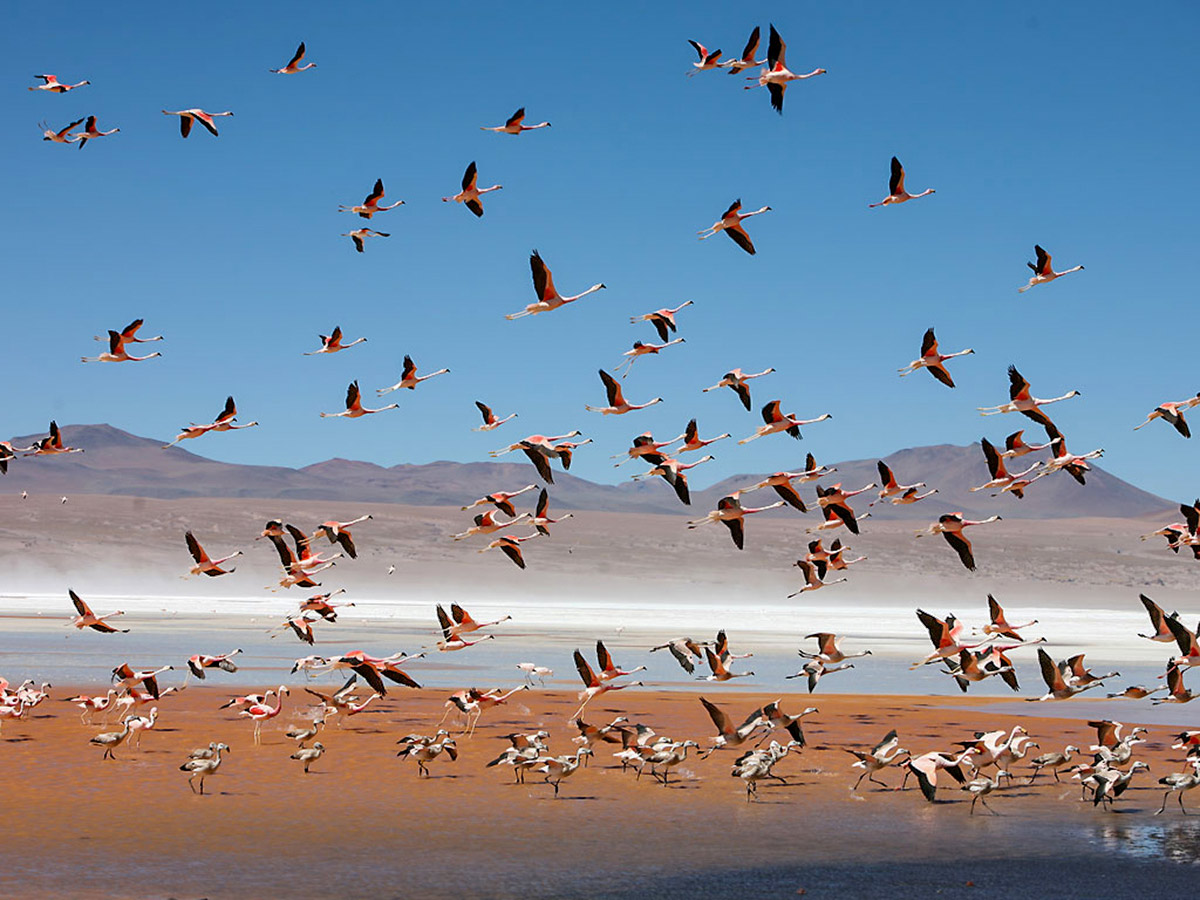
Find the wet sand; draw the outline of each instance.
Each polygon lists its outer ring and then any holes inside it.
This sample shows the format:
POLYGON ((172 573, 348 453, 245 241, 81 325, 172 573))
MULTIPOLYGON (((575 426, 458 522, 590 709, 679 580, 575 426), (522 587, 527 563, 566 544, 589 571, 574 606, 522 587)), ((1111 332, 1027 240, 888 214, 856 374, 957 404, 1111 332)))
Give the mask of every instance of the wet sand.
MULTIPOLYGON (((216 708, 233 692, 198 685, 161 702, 158 728, 108 762, 86 740, 101 727, 85 728, 74 708, 53 699, 36 708, 30 720, 5 721, 0 743, 5 863, 0 869, 0 896, 93 898, 422 897, 653 897, 709 895, 926 896, 939 890, 957 897, 973 882, 973 896, 1133 896, 1153 876, 1156 892, 1191 884, 1200 855, 1200 820, 1181 817, 1177 807, 1155 818, 1162 794, 1154 780, 1182 768, 1167 726, 1157 725, 1136 756, 1152 766, 1108 813, 1078 801, 1079 789, 1046 775, 989 797, 998 815, 968 816, 969 795, 945 788, 932 806, 914 789, 892 792, 866 782, 857 794, 849 791, 858 773, 843 746, 868 748, 894 726, 914 753, 947 748, 979 731, 1026 725, 1043 752, 1095 740, 1083 719, 1025 718, 976 698, 786 696, 783 707, 794 714, 810 704, 822 710, 804 721, 809 748, 777 765, 789 784, 760 787, 760 801, 747 804, 741 782, 728 774, 734 750, 683 763, 669 788, 621 771, 605 752, 564 783, 560 800, 540 782, 514 786, 510 768, 485 766, 506 744, 499 736, 513 730, 548 729, 554 754, 574 750, 567 718, 576 706, 574 693, 534 689, 485 714, 474 738, 460 738, 458 761, 436 760, 432 778, 417 780, 415 764, 395 758, 395 740, 410 732, 433 732, 446 692, 390 690, 388 697, 321 735, 328 752, 305 777, 283 733, 310 701, 296 678, 281 716, 264 725, 262 746, 252 745, 252 723, 216 708), (179 766, 189 749, 220 739, 233 748, 202 798, 191 793, 179 766)), ((693 694, 631 690, 600 697, 584 718, 598 724, 622 714, 680 740, 691 737, 707 747, 714 731, 695 695, 703 692, 737 719, 778 694, 747 694, 708 684, 693 694)), ((898 785, 901 773, 886 769, 880 779, 898 785)), ((1196 718, 1182 708, 1179 722, 1196 718)))

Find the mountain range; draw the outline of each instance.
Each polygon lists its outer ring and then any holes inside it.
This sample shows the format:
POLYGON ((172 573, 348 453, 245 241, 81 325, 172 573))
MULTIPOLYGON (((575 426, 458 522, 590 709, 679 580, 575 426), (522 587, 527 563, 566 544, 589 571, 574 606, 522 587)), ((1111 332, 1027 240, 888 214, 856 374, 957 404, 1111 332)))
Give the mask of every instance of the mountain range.
MULTIPOLYGON (((221 463, 177 447, 163 450, 163 441, 136 436, 107 424, 62 426, 65 442, 86 452, 56 457, 11 460, 8 477, 0 476, 0 483, 11 489, 57 494, 85 493, 172 499, 193 497, 331 500, 395 503, 420 506, 460 506, 497 489, 513 490, 527 483, 542 484, 529 463, 439 461, 421 465, 380 466, 373 463, 336 458, 297 468, 221 463)), ((883 457, 901 483, 923 481, 939 492, 921 503, 897 507, 882 503, 870 509, 874 518, 929 520, 952 509, 974 518, 998 513, 1007 518, 1137 517, 1168 512, 1176 505, 1111 475, 1094 464, 1084 487, 1062 472, 1044 479, 1028 490, 1025 500, 969 490, 990 478, 979 446, 936 445, 900 450, 883 457)), ((609 485, 591 482, 558 470, 551 491, 554 509, 677 514, 684 508, 662 479, 609 485)), ((840 462, 817 460, 838 470, 822 484, 842 483, 848 491, 879 480, 875 458, 840 462)), ((692 492, 692 508, 698 516, 712 508, 720 497, 761 480, 769 473, 747 473, 692 492)), ((768 489, 745 497, 746 506, 766 505, 778 498, 768 489)), ((875 494, 871 490, 851 503, 861 514, 875 494)), ((25 446, 42 435, 13 438, 15 445, 25 446)), ((803 485, 800 496, 813 498, 812 485, 803 485)), ((803 453, 796 453, 794 468, 803 468, 803 453)))

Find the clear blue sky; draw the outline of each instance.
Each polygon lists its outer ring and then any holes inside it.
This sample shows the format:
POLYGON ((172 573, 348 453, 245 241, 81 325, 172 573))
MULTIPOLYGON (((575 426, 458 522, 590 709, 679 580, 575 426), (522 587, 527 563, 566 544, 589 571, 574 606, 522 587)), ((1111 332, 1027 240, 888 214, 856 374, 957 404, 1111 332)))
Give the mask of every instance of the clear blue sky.
POLYGON ((698 415, 703 434, 753 432, 759 404, 776 397, 805 418, 832 412, 798 444, 778 435, 742 448, 724 441, 697 484, 740 472, 796 467, 807 449, 823 460, 881 455, 909 445, 999 439, 1028 420, 979 418, 974 408, 1006 400, 1006 365, 1016 363, 1042 397, 1082 390, 1053 413, 1075 451, 1105 446, 1107 469, 1177 500, 1196 494, 1196 449, 1163 423, 1131 431, 1157 403, 1197 393, 1194 252, 1198 9, 1191 3, 938 4, 693 2, 666 5, 253 3, 218 7, 169 4, 10 6, 5 13, 0 148, 8 174, 1 220, 7 337, 1 431, 6 438, 60 423, 105 421, 138 434, 167 438, 188 421, 209 421, 229 393, 261 428, 188 442, 187 449, 227 461, 302 465, 337 455, 389 464, 475 459, 528 433, 581 429, 599 443, 580 452, 573 472, 599 481, 617 478, 608 458, 646 428, 665 439, 698 415), (784 117, 725 71, 683 77, 694 57, 687 38, 736 56, 754 24, 783 33, 795 71, 824 67, 830 74, 789 87, 784 117), (628 316, 694 299, 679 321, 688 343, 637 363, 626 384, 630 401, 666 397, 655 409, 606 419, 582 409, 604 399, 596 368, 612 368, 635 340, 656 338, 628 316), (347 382, 357 377, 367 395, 397 380, 405 352, 426 371, 449 365, 453 373, 398 397, 402 410, 354 421, 317 418, 340 407, 347 382), (166 357, 142 364, 82 366, 97 334, 141 315, 166 357), (534 299, 526 257, 538 247, 566 294, 603 280, 609 289, 552 313, 511 323, 502 317, 534 299), (366 223, 336 208, 363 199, 377 177, 404 206, 369 223, 390 234, 359 255, 339 233, 366 223), (925 375, 897 378, 931 324, 947 350, 976 348, 953 368, 960 388, 951 392, 925 375), (752 259, 724 237, 695 240, 734 198, 775 210, 747 223, 759 251, 752 259), (121 132, 80 149, 40 141, 40 119, 57 127, 90 113, 121 132), (481 221, 439 197, 453 193, 468 161, 478 161, 481 185, 501 182, 481 221), (731 367, 779 369, 753 385, 756 411, 747 415, 731 392, 699 393, 731 367), (1086 271, 1018 296, 1036 241, 1064 268, 1083 263, 1086 271), (905 162, 909 189, 937 188, 936 195, 898 208, 866 209, 885 194, 891 155, 905 162), (233 110, 216 140, 198 127, 186 142, 162 109, 233 110), (480 132, 522 106, 554 127, 516 137, 480 132), (333 357, 302 357, 333 324, 370 342, 333 357), (521 417, 492 434, 475 434, 475 398, 521 417), (42 71, 93 84, 63 96, 25 90, 42 71), (270 75, 303 39, 317 68, 296 76, 270 75))

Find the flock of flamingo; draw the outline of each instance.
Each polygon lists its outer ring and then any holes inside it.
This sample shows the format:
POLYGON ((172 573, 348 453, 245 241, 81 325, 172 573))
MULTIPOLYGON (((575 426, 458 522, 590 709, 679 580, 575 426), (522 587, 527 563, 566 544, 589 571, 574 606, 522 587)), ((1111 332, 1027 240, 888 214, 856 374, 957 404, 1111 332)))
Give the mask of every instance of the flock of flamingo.
MULTIPOLYGON (((819 711, 813 708, 788 716, 779 701, 755 708, 740 722, 707 697, 698 698, 717 732, 707 743, 673 740, 622 716, 600 727, 583 720, 592 699, 642 683, 619 680, 647 667, 621 668, 598 640, 595 666, 577 649, 572 661, 583 687, 569 722, 577 748, 565 755, 551 753, 549 732, 512 733, 489 767, 510 765, 519 784, 533 771, 554 789, 603 749, 611 749, 621 768, 669 786, 671 775, 696 749, 701 759, 718 750, 740 750, 731 771, 753 801, 760 782, 787 781, 773 770, 783 760, 806 749, 800 720, 819 711)), ((848 558, 841 532, 860 536, 865 513, 855 496, 875 492, 870 504, 916 504, 938 491, 923 483, 903 484, 883 461, 878 462, 879 481, 851 489, 822 482, 835 472, 808 454, 803 470, 778 472, 719 499, 716 508, 687 526, 722 523, 739 551, 746 545, 746 516, 787 506, 795 514, 820 513, 804 556, 796 561, 804 583, 791 597, 847 580, 828 578, 867 558, 848 558), (744 506, 743 496, 769 487, 780 499, 759 507, 744 506)), ((511 617, 480 623, 457 603, 436 609, 435 643, 413 655, 372 656, 361 650, 296 659, 290 673, 349 672, 347 683, 331 694, 304 687, 318 703, 285 736, 300 745, 291 756, 306 773, 329 752, 320 740, 328 722, 356 716, 393 685, 421 687, 405 668, 430 652, 457 652, 499 637, 492 629, 511 617)), ((997 600, 989 594, 989 622, 973 632, 958 618, 916 610, 934 649, 915 666, 937 665, 962 691, 993 675, 1020 690, 1013 655, 1035 645, 1045 694, 1030 700, 1062 700, 1098 687, 1119 674, 1094 675, 1080 654, 1060 662, 1019 632, 1038 623, 1011 624, 997 600)), ((894 730, 869 749, 846 747, 861 772, 852 790, 894 764, 915 778, 925 798, 935 800, 939 771, 955 779, 982 807, 1035 744, 1020 725, 1008 731, 977 734, 954 750, 911 753, 894 730)), ((1064 471, 1081 484, 1101 449, 1073 454, 1045 408, 1080 395, 1076 390, 1042 400, 1014 365, 1008 368, 1009 401, 978 410, 984 416, 1018 413, 1045 429, 1046 443, 1028 444, 1018 429, 999 446, 984 438, 979 442, 991 478, 971 490, 1022 497, 1041 480, 1064 471), (1050 455, 1017 471, 1016 459, 1040 451, 1050 455)), ((157 723, 160 702, 213 672, 236 672, 237 651, 194 655, 181 665, 188 673, 182 685, 161 688, 157 679, 175 665, 140 670, 124 663, 112 669, 112 687, 103 694, 71 697, 87 726, 96 713, 119 713, 122 728, 89 738, 108 760, 126 743, 136 748, 157 723)), ((463 511, 485 507, 454 540, 490 539, 479 552, 498 549, 517 567, 526 569, 524 543, 546 536, 571 513, 551 518, 548 490, 535 482, 515 490, 497 490, 462 507, 463 511), (517 513, 515 498, 537 491, 534 509, 517 513), (518 523, 534 529, 527 535, 512 531, 518 523)), ((1100 719, 1088 760, 1069 767, 1076 745, 1031 759, 1030 783, 1044 770, 1073 773, 1096 806, 1110 806, 1147 764, 1131 758, 1143 730, 1100 719)), ((415 762, 418 776, 429 776, 431 763, 456 761, 459 741, 472 738, 481 715, 554 673, 548 666, 521 662, 525 683, 509 690, 466 688, 451 695, 435 732, 402 737, 398 757, 415 762), (455 714, 462 720, 458 736, 443 726, 455 714)), ((278 588, 319 588, 313 576, 358 555, 351 530, 372 517, 322 522, 308 533, 282 520, 269 521, 257 537, 269 540, 282 566, 278 588), (324 556, 313 545, 320 540, 338 549, 324 556)), ((745 88, 767 87, 772 107, 782 115, 787 85, 826 73, 820 68, 798 75, 786 66, 784 40, 771 25, 766 60, 757 60, 760 30, 755 26, 740 57, 722 61, 722 52, 691 41, 699 57, 688 75, 727 69, 733 75, 764 65, 745 88)), ((1196 632, 1141 594, 1154 633, 1139 636, 1180 650, 1167 661, 1163 687, 1131 686, 1107 696, 1183 704, 1194 698, 1182 676, 1200 663, 1196 632)), ((731 434, 702 439, 695 417, 676 438, 658 442, 649 430, 634 437, 617 466, 633 460, 651 467, 634 479, 663 478, 684 506, 691 505, 687 471, 713 458, 680 461, 731 434)), ((636 341, 614 370, 599 369, 605 404, 583 408, 604 415, 625 415, 663 402, 661 396, 631 404, 621 384, 637 360, 685 342, 677 333, 689 301, 629 318, 631 324, 650 323, 662 343, 636 341)), ((755 674, 734 669, 738 661, 723 630, 711 641, 679 636, 651 649, 667 650, 685 673, 718 684, 755 674)), ((575 451, 592 441, 577 430, 554 436, 532 433, 490 454, 524 453, 542 482, 554 485, 552 461, 569 470, 575 451)), ((851 667, 870 652, 844 653, 837 634, 819 632, 796 675, 812 694, 822 677, 851 667)), ((529 257, 535 300, 506 320, 554 312, 606 287, 602 282, 567 297, 558 292, 549 266, 535 249, 529 257)), ((315 630, 336 624, 339 590, 309 596, 277 629, 315 646, 315 630)), ((774 398, 761 405, 762 424, 736 442, 741 445, 778 433, 799 440, 802 428, 833 418, 828 412, 805 419, 774 398)), ((941 535, 967 570, 976 570, 975 549, 964 531, 1000 519, 971 520, 954 511, 940 516, 915 537, 941 535)), ((232 698, 223 708, 254 723, 253 744, 261 743, 263 725, 280 715, 290 688, 232 698)), ((164 336, 140 337, 141 318, 100 338, 109 349, 82 362, 144 362, 162 354, 132 355, 136 344, 162 341, 164 336)), ((974 350, 941 353, 933 327, 924 332, 918 357, 898 371, 903 377, 922 369, 951 390, 956 386, 947 363, 974 350)), ((1190 771, 1165 776, 1163 805, 1200 784, 1200 731, 1176 736, 1190 771)), ((1155 531, 1176 554, 1185 548, 1200 560, 1200 500, 1181 507, 1183 520, 1155 531)), ((772 208, 743 212, 740 198, 698 236, 703 240, 722 232, 748 254, 757 253, 744 222, 772 208)), ((180 767, 198 795, 232 750, 220 740, 192 752, 180 767)), ((68 444, 53 420, 47 436, 24 448, 0 441, 0 473, 15 459, 84 452, 68 444)), ((21 719, 49 697, 48 685, 11 687, 0 678, 0 721, 21 719)), ((188 423, 166 447, 214 433, 258 426, 257 420, 241 424, 232 395, 211 422, 188 423)), ((193 575, 226 576, 242 549, 213 558, 189 530, 184 537, 193 575)), ((44 140, 81 146, 121 130, 100 131, 92 114, 56 130, 43 123, 44 140)), ((503 186, 479 187, 476 162, 469 163, 458 192, 441 200, 464 205, 475 217, 484 217, 483 196, 503 186)), ((750 383, 774 373, 731 369, 703 393, 729 388, 747 412, 754 410, 750 383)), ((127 632, 109 623, 123 611, 98 615, 71 589, 75 627, 109 635, 127 632)), ((900 159, 891 157, 887 196, 869 207, 893 206, 935 194, 933 188, 909 194, 900 159)), ((1156 406, 1139 429, 1160 418, 1190 438, 1185 412, 1200 403, 1197 396, 1156 406)), ((1049 252, 1038 245, 1023 292, 1084 268, 1054 269, 1049 252)), ((319 413, 322 418, 359 418, 401 406, 365 407, 358 380, 347 387, 344 410, 319 413)), ((368 221, 405 203, 386 203, 382 178, 360 204, 339 207, 368 221)), ((447 367, 420 376, 412 356, 405 356, 399 382, 376 389, 380 397, 450 373, 447 367)), ((216 119, 233 113, 186 109, 162 113, 179 117, 183 139, 197 122, 216 138, 216 119)), ((368 340, 346 340, 336 326, 306 356, 338 353, 368 340)), ((549 122, 526 125, 523 107, 502 124, 482 130, 513 136, 550 126, 549 122)), ((515 418, 477 400, 481 431, 493 431, 515 418)), ((315 68, 302 42, 289 62, 271 73, 292 76, 315 68)), ((48 73, 29 89, 65 95, 91 82, 64 83, 48 73)), ((345 233, 361 254, 368 238, 390 236, 365 226, 345 233)))

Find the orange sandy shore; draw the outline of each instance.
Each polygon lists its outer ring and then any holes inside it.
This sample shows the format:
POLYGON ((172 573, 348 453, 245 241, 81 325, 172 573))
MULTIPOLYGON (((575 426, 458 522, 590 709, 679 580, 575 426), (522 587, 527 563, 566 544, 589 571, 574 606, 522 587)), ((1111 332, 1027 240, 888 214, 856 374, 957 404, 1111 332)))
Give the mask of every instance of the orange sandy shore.
MULTIPOLYGON (((788 695, 783 707, 793 713, 815 704, 821 712, 805 720, 808 749, 777 766, 790 784, 760 788, 760 802, 747 803, 741 781, 730 777, 731 750, 682 764, 669 788, 621 771, 604 752, 564 784, 559 800, 541 783, 513 785, 511 769, 484 767, 507 743, 497 736, 516 730, 550 730, 552 752, 570 752, 575 694, 534 689, 485 714, 474 737, 459 739, 460 759, 434 761, 432 778, 418 780, 415 765, 395 758, 395 740, 412 731, 431 733, 442 712, 444 693, 399 690, 320 737, 328 752, 305 777, 283 732, 311 697, 294 687, 282 715, 264 726, 262 746, 252 745, 252 723, 216 708, 232 694, 215 687, 194 687, 161 703, 159 729, 145 734, 140 751, 125 745, 110 762, 87 739, 103 728, 83 726, 74 707, 48 700, 27 720, 5 721, 0 742, 4 863, 0 868, 0 897, 252 897, 627 896, 667 896, 674 879, 715 877, 714 873, 759 872, 765 897, 780 889, 768 874, 787 871, 782 883, 821 896, 855 895, 829 872, 863 872, 871 866, 917 864, 949 856, 961 871, 941 876, 963 885, 976 865, 985 884, 991 861, 1015 858, 1054 865, 1064 856, 1103 860, 1122 859, 1122 842, 1152 859, 1159 836, 1166 854, 1187 858, 1198 838, 1177 807, 1155 818, 1162 795, 1156 777, 1183 769, 1166 728, 1157 727, 1136 755, 1152 766, 1109 814, 1078 801, 1079 790, 1044 775, 1029 789, 1023 783, 988 798, 1000 816, 968 815, 969 796, 949 787, 932 806, 914 789, 890 792, 870 784, 851 794, 857 774, 844 747, 868 748, 894 726, 913 752, 950 748, 976 731, 1026 726, 1044 751, 1095 740, 1082 721, 998 715, 977 699, 788 695), (221 740, 233 748, 203 798, 192 794, 179 767, 190 748, 221 740)), ((691 737, 707 747, 714 730, 694 694, 634 691, 601 697, 584 717, 598 723, 620 714, 680 740, 691 737)), ((703 691, 740 721, 752 708, 778 695, 734 693, 710 685, 703 691)), ((880 778, 898 785, 900 771, 887 769, 880 778)))

